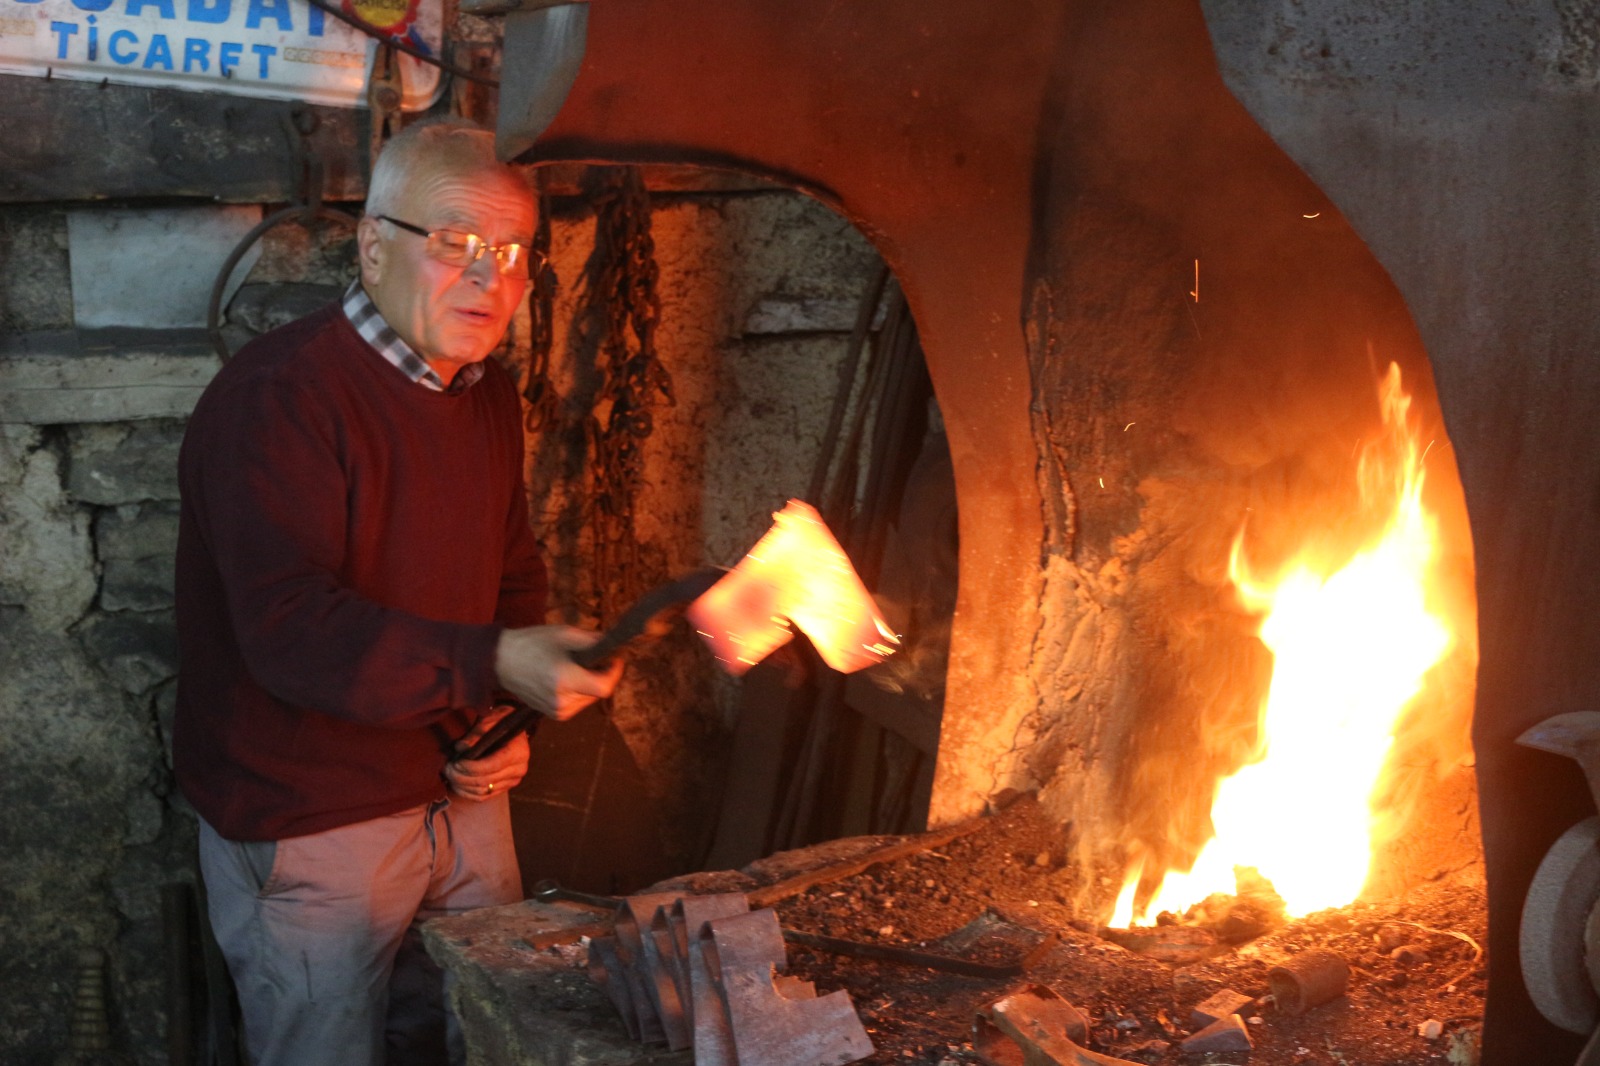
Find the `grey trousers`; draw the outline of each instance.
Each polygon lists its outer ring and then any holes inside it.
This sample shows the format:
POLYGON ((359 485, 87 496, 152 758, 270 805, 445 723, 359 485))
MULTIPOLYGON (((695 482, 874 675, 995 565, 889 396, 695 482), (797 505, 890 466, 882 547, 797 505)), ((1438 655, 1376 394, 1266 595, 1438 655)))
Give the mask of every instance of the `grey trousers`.
POLYGON ((447 800, 325 832, 271 842, 235 842, 224 839, 201 820, 200 859, 211 923, 240 997, 248 1055, 253 1066, 439 1066, 464 1060, 464 1050, 445 1007, 441 973, 422 950, 414 925, 422 919, 521 899, 521 884, 511 833, 508 799, 502 795, 482 802, 447 800))

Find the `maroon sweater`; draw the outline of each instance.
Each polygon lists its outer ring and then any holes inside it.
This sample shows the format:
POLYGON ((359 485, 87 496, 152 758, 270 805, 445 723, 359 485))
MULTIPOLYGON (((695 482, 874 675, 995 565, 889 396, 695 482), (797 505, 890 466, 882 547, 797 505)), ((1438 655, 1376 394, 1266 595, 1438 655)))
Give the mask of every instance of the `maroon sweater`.
POLYGON ((336 305, 249 342, 217 375, 192 413, 180 455, 181 516, 177 558, 177 611, 181 660, 173 744, 177 782, 198 812, 226 839, 263 840, 303 835, 403 810, 444 795, 441 772, 452 744, 492 701, 494 648, 501 628, 543 622, 546 578, 528 522, 522 475, 523 444, 519 402, 508 374, 491 360, 482 379, 458 394, 438 393, 411 381, 362 340, 336 305))

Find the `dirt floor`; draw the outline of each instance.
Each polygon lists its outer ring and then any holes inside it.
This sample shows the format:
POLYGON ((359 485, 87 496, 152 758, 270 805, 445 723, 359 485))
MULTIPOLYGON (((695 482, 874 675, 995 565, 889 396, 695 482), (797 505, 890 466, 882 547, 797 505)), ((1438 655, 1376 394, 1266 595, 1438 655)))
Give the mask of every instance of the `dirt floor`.
POLYGON ((866 1062, 956 1064, 1008 1061, 1004 1046, 974 1045, 976 1013, 1008 993, 1039 983, 1077 1007, 1089 1020, 1088 1048, 1115 1059, 1151 1064, 1233 1063, 1242 1066, 1411 1066, 1474 1063, 1483 1006, 1485 906, 1481 887, 1458 883, 1424 884, 1402 900, 1358 903, 1293 921, 1199 961, 1183 962, 1197 940, 1209 944, 1216 929, 1237 940, 1238 916, 1220 916, 1212 931, 1169 928, 1115 936, 1131 947, 1110 941, 1074 911, 1080 879, 1061 853, 1061 829, 1047 823, 1031 800, 1023 800, 983 823, 980 829, 936 847, 809 890, 775 905, 783 926, 858 941, 949 954, 998 965, 1029 959, 1025 971, 1010 977, 967 976, 789 945, 790 972, 814 981, 819 992, 846 989, 879 1050, 866 1062), (1313 947, 1335 952, 1348 963, 1347 993, 1293 1017, 1269 997, 1269 970, 1313 947), (1181 1042, 1193 1032, 1192 1008, 1225 989, 1253 999, 1241 1012, 1253 1050, 1202 1053, 1184 1050, 1181 1042))

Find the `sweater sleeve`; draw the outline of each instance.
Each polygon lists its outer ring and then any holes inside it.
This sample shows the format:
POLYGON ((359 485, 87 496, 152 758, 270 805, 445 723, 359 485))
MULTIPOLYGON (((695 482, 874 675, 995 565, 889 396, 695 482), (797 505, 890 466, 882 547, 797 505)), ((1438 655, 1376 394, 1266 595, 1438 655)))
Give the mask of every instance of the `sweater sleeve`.
MULTIPOLYGON (((437 621, 386 607, 341 582, 347 543, 349 477, 336 411, 307 384, 265 374, 230 389, 226 405, 191 423, 196 439, 186 442, 181 474, 185 493, 194 499, 199 526, 223 592, 240 656, 256 682, 278 699, 344 719, 391 728, 416 728, 456 708, 485 706, 489 701, 498 626, 437 621)), ((420 552, 417 567, 428 565, 420 552)))

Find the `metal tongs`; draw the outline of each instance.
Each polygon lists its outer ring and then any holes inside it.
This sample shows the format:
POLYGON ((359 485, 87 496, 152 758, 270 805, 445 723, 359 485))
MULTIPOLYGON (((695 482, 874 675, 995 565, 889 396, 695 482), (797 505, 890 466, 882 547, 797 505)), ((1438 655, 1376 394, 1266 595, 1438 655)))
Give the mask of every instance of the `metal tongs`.
MULTIPOLYGON (((674 606, 697 599, 726 574, 727 570, 720 567, 704 567, 653 589, 640 598, 592 645, 569 653, 574 662, 588 670, 603 667, 625 645, 642 634, 654 616, 674 606)), ((457 760, 475 760, 490 756, 520 732, 535 730, 542 715, 536 708, 519 705, 499 721, 465 752, 457 756, 457 760)))
MULTIPOLYGON (((845 674, 881 661, 898 647, 899 638, 887 626, 846 555, 815 509, 799 500, 790 500, 767 532, 732 570, 707 566, 655 588, 639 599, 591 647, 571 653, 573 660, 588 669, 601 666, 624 645, 639 636, 657 613, 688 602, 687 616, 724 670, 737 677, 791 638, 796 628, 805 633, 825 663, 845 674)), ((494 752, 519 732, 537 724, 539 711, 520 706, 487 731, 460 759, 480 759, 494 752)))

